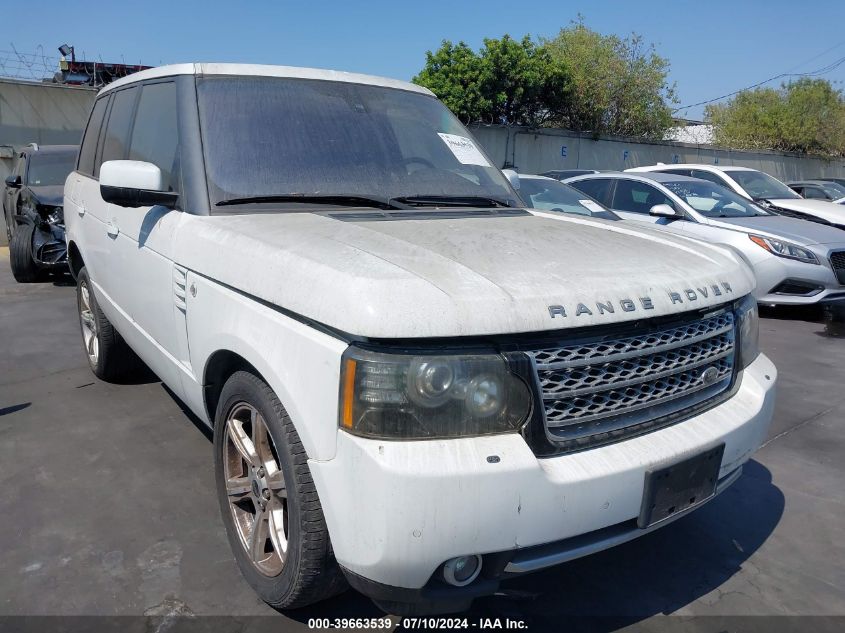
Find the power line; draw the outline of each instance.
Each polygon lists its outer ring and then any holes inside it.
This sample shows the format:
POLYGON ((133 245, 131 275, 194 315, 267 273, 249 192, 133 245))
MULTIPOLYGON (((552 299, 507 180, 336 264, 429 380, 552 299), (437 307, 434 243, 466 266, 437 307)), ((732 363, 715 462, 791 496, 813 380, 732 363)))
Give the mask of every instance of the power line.
MULTIPOLYGON (((673 113, 722 100, 738 94, 745 91, 750 90, 779 79, 790 77, 801 77, 816 76, 826 74, 834 70, 845 63, 845 57, 841 57, 825 67, 811 71, 801 73, 785 72, 772 77, 765 80, 729 93, 715 98, 679 107, 673 110, 673 113)), ((801 66, 820 57, 845 43, 845 40, 839 43, 819 54, 793 67, 790 70, 801 66)))

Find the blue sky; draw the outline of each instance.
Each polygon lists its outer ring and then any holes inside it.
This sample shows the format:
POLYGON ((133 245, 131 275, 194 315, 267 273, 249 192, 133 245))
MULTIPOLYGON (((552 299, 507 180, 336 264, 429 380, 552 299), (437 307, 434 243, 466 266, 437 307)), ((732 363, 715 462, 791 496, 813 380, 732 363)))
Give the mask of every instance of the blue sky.
MULTIPOLYGON (((506 1, 429 0, 408 3, 397 0, 296 2, 263 0, 218 2, 144 0, 136 3, 30 0, 8 4, 3 11, 8 23, 26 27, 5 30, 0 50, 33 53, 39 45, 51 56, 65 40, 94 59, 155 65, 183 61, 224 61, 284 64, 330 68, 409 79, 423 66, 425 51, 438 47, 442 39, 463 40, 477 48, 484 37, 535 35, 551 36, 581 13, 590 27, 604 33, 627 34, 635 30, 672 62, 671 78, 676 81, 682 105, 718 96, 786 71, 813 71, 845 55, 845 2, 838 0, 798 3, 779 0, 715 0, 611 1, 569 2, 564 0, 506 1), (834 49, 808 62, 813 57, 836 45, 834 49), (21 21, 10 19, 18 11, 21 21)), ((824 77, 845 82, 845 64, 824 77)), ((702 107, 688 111, 690 118, 701 115, 702 107)))

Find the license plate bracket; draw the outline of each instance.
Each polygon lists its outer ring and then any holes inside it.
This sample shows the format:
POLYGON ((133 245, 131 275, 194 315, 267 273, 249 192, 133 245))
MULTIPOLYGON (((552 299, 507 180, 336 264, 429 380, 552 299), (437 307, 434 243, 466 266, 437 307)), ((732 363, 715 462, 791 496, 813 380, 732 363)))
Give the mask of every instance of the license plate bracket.
POLYGON ((640 529, 652 526, 706 501, 715 495, 719 472, 725 447, 723 443, 715 447, 678 462, 661 468, 646 472, 643 498, 638 523, 640 529))

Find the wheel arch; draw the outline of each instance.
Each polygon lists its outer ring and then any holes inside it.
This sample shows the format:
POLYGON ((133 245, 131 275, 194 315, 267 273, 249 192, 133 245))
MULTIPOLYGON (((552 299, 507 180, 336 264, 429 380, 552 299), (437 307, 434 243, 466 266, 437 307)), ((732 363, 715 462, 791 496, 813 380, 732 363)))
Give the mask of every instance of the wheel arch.
POLYGON ((71 240, 68 245, 68 267, 73 278, 76 280, 80 271, 85 265, 83 258, 75 242, 71 240))
POLYGON ((228 349, 220 349, 211 354, 206 363, 203 374, 203 392, 204 404, 208 419, 213 428, 215 421, 215 416, 220 394, 226 381, 237 371, 248 371, 267 383, 266 379, 255 366, 239 354, 228 349))

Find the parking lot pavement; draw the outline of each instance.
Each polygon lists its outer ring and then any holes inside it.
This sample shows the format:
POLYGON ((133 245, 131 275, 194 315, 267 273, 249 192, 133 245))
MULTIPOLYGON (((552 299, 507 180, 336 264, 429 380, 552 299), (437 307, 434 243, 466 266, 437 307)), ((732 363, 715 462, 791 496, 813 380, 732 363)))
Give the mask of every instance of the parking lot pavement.
MULTIPOLYGON (((63 614, 274 614, 244 583, 230 554, 215 500, 210 440, 153 376, 125 385, 109 385, 92 377, 82 351, 75 311, 75 288, 66 282, 18 285, 11 279, 6 248, 0 253, 0 615, 63 614)), ((809 319, 808 313, 769 312, 761 322, 761 345, 780 370, 779 403, 769 439, 739 481, 721 497, 673 525, 632 543, 506 584, 505 595, 477 601, 471 616, 522 618, 534 629, 558 628, 564 616, 594 614, 619 617, 618 625, 657 623, 659 614, 845 614, 845 361, 845 326, 809 319)), ((307 617, 379 616, 370 602, 351 591, 329 603, 277 617, 291 627, 306 629, 307 617)))

